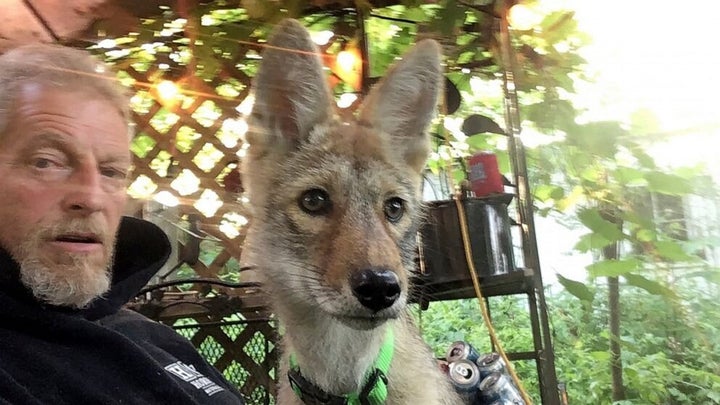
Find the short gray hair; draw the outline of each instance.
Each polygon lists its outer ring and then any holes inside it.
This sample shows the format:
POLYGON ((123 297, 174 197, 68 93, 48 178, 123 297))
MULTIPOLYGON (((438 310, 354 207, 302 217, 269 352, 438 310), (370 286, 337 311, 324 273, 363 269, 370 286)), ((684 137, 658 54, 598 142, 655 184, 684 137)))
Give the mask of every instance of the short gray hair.
POLYGON ((126 122, 130 122, 129 100, 126 91, 118 82, 107 65, 95 58, 88 51, 52 44, 30 44, 13 48, 0 56, 0 139, 2 138, 8 124, 12 107, 22 84, 29 83, 34 83, 55 88, 66 88, 70 90, 92 91, 110 102, 122 115, 126 122))

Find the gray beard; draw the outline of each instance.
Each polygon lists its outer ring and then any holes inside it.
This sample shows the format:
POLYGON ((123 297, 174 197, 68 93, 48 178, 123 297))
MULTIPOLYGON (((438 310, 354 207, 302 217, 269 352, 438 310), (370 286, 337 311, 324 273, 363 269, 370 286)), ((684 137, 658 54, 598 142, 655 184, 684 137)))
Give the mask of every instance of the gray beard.
POLYGON ((73 264, 54 264, 51 269, 36 256, 27 256, 20 264, 20 274, 22 283, 29 288, 37 299, 52 305, 76 308, 83 308, 96 298, 109 291, 111 278, 109 268, 99 269, 81 258, 73 258, 73 264))
POLYGON ((29 288, 37 299, 53 305, 77 308, 84 308, 92 301, 101 296, 109 290, 111 282, 111 268, 113 261, 115 236, 108 237, 104 242, 106 260, 99 261, 83 254, 77 254, 67 253, 61 257, 50 258, 43 254, 42 240, 49 239, 64 232, 79 231, 91 231, 99 235, 108 235, 103 227, 90 220, 75 219, 40 227, 26 237, 24 241, 11 252, 20 266, 20 278, 22 283, 29 288))

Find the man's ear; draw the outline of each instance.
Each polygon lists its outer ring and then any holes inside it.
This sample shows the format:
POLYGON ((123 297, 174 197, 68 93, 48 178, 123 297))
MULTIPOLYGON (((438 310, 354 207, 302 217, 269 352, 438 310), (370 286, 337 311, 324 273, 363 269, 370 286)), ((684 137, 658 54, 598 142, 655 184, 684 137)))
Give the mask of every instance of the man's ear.
POLYGON ((395 148, 400 150, 408 164, 419 171, 423 168, 429 152, 429 138, 427 134, 428 127, 435 114, 439 96, 443 83, 441 68, 441 50, 439 44, 432 40, 424 40, 417 43, 399 62, 394 65, 383 79, 370 93, 361 106, 359 120, 389 135, 395 148))
POLYGON ((252 115, 254 130, 248 134, 248 141, 251 145, 261 143, 267 146, 282 145, 291 148, 304 140, 315 125, 330 118, 333 113, 332 97, 326 80, 318 50, 306 29, 296 20, 286 19, 277 26, 266 45, 259 70, 254 79, 253 86, 255 100, 252 115))

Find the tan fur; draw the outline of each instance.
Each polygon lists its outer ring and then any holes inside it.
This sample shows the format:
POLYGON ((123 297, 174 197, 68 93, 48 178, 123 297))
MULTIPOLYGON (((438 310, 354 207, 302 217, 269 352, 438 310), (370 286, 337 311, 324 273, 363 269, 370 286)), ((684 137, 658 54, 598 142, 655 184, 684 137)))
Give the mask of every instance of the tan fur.
POLYGON ((317 51, 306 30, 297 21, 287 20, 278 25, 263 55, 263 62, 254 82, 255 101, 248 140, 250 147, 242 169, 254 214, 247 241, 248 263, 257 265, 284 329, 278 404, 302 404, 289 387, 287 376, 289 351, 295 354, 303 376, 326 391, 338 395, 359 390, 366 370, 372 366, 388 327, 395 330, 395 353, 388 376, 388 405, 453 405, 461 403, 446 377, 440 372, 427 345, 423 342, 406 309, 411 273, 414 266, 415 244, 420 207, 419 196, 422 170, 429 150, 427 128, 434 115, 441 84, 440 47, 433 41, 420 41, 366 98, 356 121, 344 122, 334 114, 333 103, 317 51), (351 275, 369 268, 385 268, 396 274, 401 293, 391 306, 373 312, 356 300, 348 281, 351 275), (333 206, 326 212, 310 215, 298 203, 305 192, 314 189, 325 190, 333 206), (405 201, 405 214, 396 222, 389 221, 384 211, 385 202, 396 197, 405 201))

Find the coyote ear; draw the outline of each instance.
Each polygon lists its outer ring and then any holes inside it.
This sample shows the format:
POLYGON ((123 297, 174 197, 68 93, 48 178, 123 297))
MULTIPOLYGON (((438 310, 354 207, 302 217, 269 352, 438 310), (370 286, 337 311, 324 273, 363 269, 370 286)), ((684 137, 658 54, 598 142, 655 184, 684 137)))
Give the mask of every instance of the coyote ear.
POLYGON ((363 103, 359 114, 360 121, 370 125, 390 135, 395 147, 401 149, 407 163, 418 171, 422 170, 429 152, 429 140, 427 129, 435 114, 440 91, 443 83, 441 69, 441 53, 439 44, 432 40, 424 40, 417 43, 398 63, 394 65, 383 79, 370 93, 363 103))
POLYGON ((260 142, 266 145, 280 144, 295 145, 304 139, 316 124, 332 116, 332 98, 323 71, 318 49, 312 41, 308 31, 296 20, 286 19, 276 27, 263 52, 261 65, 253 83, 253 88, 255 99, 252 115, 255 123, 260 125, 259 131, 249 134, 248 143, 260 142))

